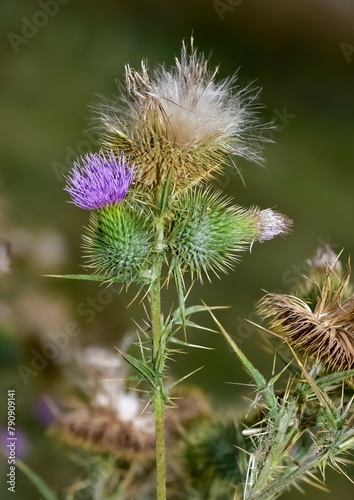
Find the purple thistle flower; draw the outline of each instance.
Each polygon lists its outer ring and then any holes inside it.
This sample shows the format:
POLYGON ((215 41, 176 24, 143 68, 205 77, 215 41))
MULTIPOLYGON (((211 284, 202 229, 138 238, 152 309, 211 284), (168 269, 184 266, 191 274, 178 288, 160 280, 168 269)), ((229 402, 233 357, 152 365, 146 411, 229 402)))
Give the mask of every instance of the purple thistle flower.
POLYGON ((112 150, 107 157, 101 149, 98 153, 89 153, 75 162, 72 170, 66 178, 67 182, 65 189, 71 196, 75 205, 84 209, 93 209, 117 203, 124 199, 129 188, 133 180, 133 169, 127 167, 127 158, 121 155, 117 158, 112 150))

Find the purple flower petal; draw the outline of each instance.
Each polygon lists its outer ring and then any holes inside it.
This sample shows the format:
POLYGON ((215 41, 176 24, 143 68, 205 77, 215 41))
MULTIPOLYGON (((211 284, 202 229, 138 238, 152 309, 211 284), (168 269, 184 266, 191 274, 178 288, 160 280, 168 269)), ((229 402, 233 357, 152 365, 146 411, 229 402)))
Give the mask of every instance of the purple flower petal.
POLYGON ((117 203, 124 199, 129 188, 133 180, 133 168, 128 168, 127 159, 123 156, 116 157, 112 150, 107 156, 101 149, 98 153, 90 153, 83 157, 78 161, 74 162, 74 167, 67 177, 67 184, 64 189, 71 195, 74 204, 83 209, 93 209, 117 203))

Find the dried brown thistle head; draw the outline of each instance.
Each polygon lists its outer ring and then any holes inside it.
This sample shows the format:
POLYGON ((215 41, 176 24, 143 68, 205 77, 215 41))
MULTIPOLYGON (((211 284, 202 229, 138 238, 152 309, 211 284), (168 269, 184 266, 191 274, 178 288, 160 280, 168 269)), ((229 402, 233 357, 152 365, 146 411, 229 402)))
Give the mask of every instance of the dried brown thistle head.
MULTIPOLYGON (((73 377, 75 386, 79 386, 86 397, 82 399, 75 399, 52 427, 51 431, 66 444, 98 453, 109 453, 129 461, 150 461, 155 455, 155 427, 153 417, 146 394, 126 389, 127 367, 118 354, 105 348, 89 347, 77 353, 75 358, 77 374, 73 377)), ((172 404, 166 411, 166 441, 168 446, 173 446, 180 435, 181 429, 199 421, 209 414, 209 404, 202 392, 196 389, 180 386, 171 393, 172 404)))
MULTIPOLYGON (((319 287, 317 301, 312 309, 306 302, 297 296, 273 293, 267 293, 260 301, 257 308, 260 316, 264 319, 268 319, 270 330, 283 337, 285 341, 297 351, 309 357, 329 371, 342 371, 354 368, 354 297, 345 298, 347 294, 350 275, 350 266, 341 278, 338 286, 333 287, 331 280, 331 274, 329 270, 323 285, 319 287)), ((347 380, 350 385, 354 386, 354 379, 347 380)))

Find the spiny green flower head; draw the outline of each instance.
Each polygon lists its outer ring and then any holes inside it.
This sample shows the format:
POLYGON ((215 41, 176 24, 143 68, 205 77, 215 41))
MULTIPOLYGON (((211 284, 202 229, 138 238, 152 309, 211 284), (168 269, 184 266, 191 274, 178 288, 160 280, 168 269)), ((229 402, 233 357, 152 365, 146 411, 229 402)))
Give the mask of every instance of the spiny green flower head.
POLYGON ((90 153, 74 163, 74 167, 67 177, 67 184, 64 189, 72 196, 73 203, 79 207, 85 209, 94 209, 120 202, 125 197, 130 186, 133 180, 133 169, 128 166, 126 158, 121 155, 117 156, 110 150, 106 156, 102 150, 98 153, 90 153))
POLYGON ((173 170, 173 184, 175 188, 181 188, 212 177, 213 173, 219 171, 229 154, 261 162, 260 147, 262 140, 262 127, 259 122, 257 111, 257 95, 248 87, 242 90, 234 86, 237 78, 233 77, 216 82, 217 69, 210 70, 203 54, 198 54, 194 48, 192 38, 190 54, 183 43, 181 58, 175 60, 175 66, 169 70, 162 66, 150 72, 143 61, 139 72, 126 65, 125 81, 119 97, 113 100, 103 100, 96 109, 98 126, 102 136, 101 145, 108 150, 121 150, 132 159, 137 167, 136 179, 145 185, 155 185, 163 182, 169 169, 173 170))
POLYGON ((144 270, 147 271, 145 264, 151 248, 151 237, 148 216, 142 209, 133 204, 124 201, 119 204, 106 206, 91 212, 89 226, 83 237, 85 254, 87 266, 95 272, 124 283, 128 283, 135 279, 139 280, 144 270))
POLYGON ((188 192, 181 196, 173 210, 173 215, 168 240, 171 251, 184 271, 189 270, 201 280, 203 271, 209 277, 209 271, 216 273, 228 270, 236 261, 240 252, 250 247, 254 241, 263 241, 271 239, 276 236, 288 233, 292 222, 283 215, 270 209, 262 210, 255 207, 248 209, 232 205, 232 200, 222 196, 220 192, 211 193, 209 189, 199 188, 188 192))

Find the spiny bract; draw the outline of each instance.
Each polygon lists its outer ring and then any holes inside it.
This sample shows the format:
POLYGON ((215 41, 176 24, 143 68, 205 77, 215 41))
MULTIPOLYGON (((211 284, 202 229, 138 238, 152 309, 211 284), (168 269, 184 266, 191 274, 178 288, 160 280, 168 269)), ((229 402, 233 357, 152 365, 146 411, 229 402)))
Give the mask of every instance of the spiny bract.
POLYGON ((245 249, 259 234, 259 226, 256 215, 257 213, 255 209, 248 210, 243 208, 231 205, 231 201, 223 196, 218 192, 212 193, 208 190, 198 190, 188 192, 180 198, 174 210, 174 219, 171 224, 169 242, 172 252, 183 268, 188 269, 200 278, 203 271, 208 275, 208 271, 223 271, 231 267, 236 258, 236 253, 245 249))
MULTIPOLYGON (((266 294, 258 304, 258 312, 261 317, 269 320, 270 329, 281 336, 297 351, 304 354, 329 371, 339 371, 350 370, 354 368, 354 297, 345 298, 348 289, 350 273, 349 269, 340 279, 340 284, 335 280, 335 289, 331 280, 333 269, 327 269, 327 276, 322 286, 318 287, 318 293, 311 297, 316 299, 316 303, 310 305, 297 296, 273 293, 266 294)), ((354 377, 347 382, 354 387, 354 377)))
POLYGON ((151 249, 149 222, 147 214, 123 201, 122 203, 102 208, 91 213, 89 226, 87 232, 83 237, 88 267, 92 268, 99 274, 103 274, 110 278, 126 283, 138 278, 144 270, 146 261, 151 249))

